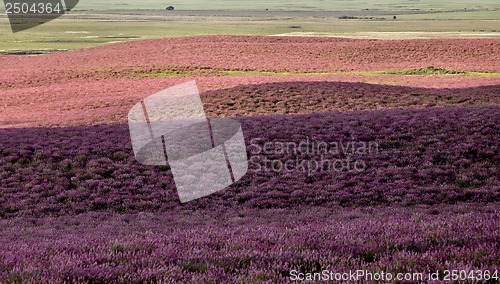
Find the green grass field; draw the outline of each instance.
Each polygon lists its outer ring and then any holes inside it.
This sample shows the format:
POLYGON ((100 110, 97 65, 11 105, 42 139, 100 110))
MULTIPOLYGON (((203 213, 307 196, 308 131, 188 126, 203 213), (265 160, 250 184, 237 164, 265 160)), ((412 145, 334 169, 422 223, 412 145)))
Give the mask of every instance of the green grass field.
POLYGON ((313 0, 277 0, 273 1, 259 0, 215 0, 211 1, 199 0, 184 0, 158 1, 152 0, 140 1, 118 0, 99 1, 95 0, 80 1, 78 9, 98 9, 102 10, 111 9, 164 9, 167 5, 172 5, 181 10, 241 10, 245 9, 254 10, 262 10, 266 9, 275 10, 357 10, 368 9, 391 10, 410 10, 415 9, 428 10, 432 9, 437 10, 461 10, 465 8, 470 9, 489 9, 500 8, 500 3, 496 0, 480 0, 476 1, 462 0, 449 0, 445 1, 425 0, 383 0, 375 1, 353 0, 335 1, 313 0))
POLYGON ((254 35, 275 35, 279 34, 296 35, 320 35, 348 37, 394 39, 423 37, 500 37, 500 20, 421 20, 417 19, 385 20, 340 20, 336 18, 286 17, 237 17, 203 16, 152 16, 107 14, 71 14, 27 31, 13 34, 6 17, 0 18, 0 52, 7 53, 20 50, 67 49, 77 49, 115 42, 140 39, 198 35, 221 34, 254 35))
POLYGON ((88 0, 81 2, 74 11, 56 20, 29 30, 13 34, 5 14, 0 14, 0 53, 35 50, 59 50, 76 49, 116 42, 141 39, 199 35, 225 34, 246 35, 296 35, 391 39, 416 38, 428 37, 432 38, 471 37, 500 37, 500 3, 496 0, 481 0, 472 2, 463 0, 454 1, 410 0, 384 0, 368 3, 360 0, 346 1, 270 1, 227 0, 203 1, 199 0, 166 2, 158 1, 148 1, 134 2, 127 0, 115 0, 105 1, 88 0), (363 19, 340 20, 337 16, 322 17, 302 16, 280 16, 272 15, 240 16, 206 15, 180 15, 163 11, 166 5, 173 5, 180 10, 301 10, 306 11, 337 10, 354 11, 363 19), (393 16, 397 16, 397 20, 392 20, 393 16), (115 11, 104 11, 108 9, 115 11))

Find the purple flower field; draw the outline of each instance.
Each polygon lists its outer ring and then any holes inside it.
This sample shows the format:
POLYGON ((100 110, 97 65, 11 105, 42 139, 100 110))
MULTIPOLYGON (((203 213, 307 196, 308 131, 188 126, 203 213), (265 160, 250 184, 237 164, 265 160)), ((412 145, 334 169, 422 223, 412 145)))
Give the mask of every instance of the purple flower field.
POLYGON ((453 108, 434 108, 419 110, 397 110, 240 118, 247 143, 248 154, 251 160, 249 173, 229 189, 184 205, 179 204, 169 166, 142 166, 133 157, 127 125, 114 125, 45 129, 0 129, 3 147, 0 152, 0 217, 36 217, 70 215, 96 211, 107 211, 119 213, 154 212, 167 212, 173 209, 228 208, 285 208, 298 205, 351 206, 434 204, 464 202, 500 202, 499 155, 499 139, 500 107, 457 107, 453 108), (323 168, 304 168, 297 166, 288 171, 278 171, 267 165, 265 161, 312 160, 344 160, 347 154, 352 161, 364 161, 365 169, 359 172, 342 168, 338 171, 325 169, 328 165, 323 162, 323 168), (290 141, 298 144, 307 140, 312 148, 322 142, 342 142, 345 146, 350 141, 377 143, 377 151, 347 151, 338 153, 329 149, 312 149, 302 154, 268 148, 290 141))
POLYGON ((142 166, 133 157, 127 124, 45 129, 0 129, 0 172, 0 282, 15 283, 27 282, 108 283, 174 282, 179 283, 223 283, 288 282, 290 271, 317 272, 326 269, 343 273, 351 269, 396 272, 424 272, 451 269, 498 270, 500 250, 500 209, 499 142, 500 107, 457 107, 273 116, 238 117, 242 124, 251 164, 249 174, 228 189, 186 204, 179 203, 169 166, 142 166), (316 161, 343 161, 347 159, 363 162, 363 170, 355 171, 345 168, 332 170, 328 165, 296 165, 290 170, 276 170, 275 166, 299 160, 316 161), (338 150, 335 145, 349 145, 350 140, 378 146, 367 151, 338 150), (298 145, 308 142, 302 152, 278 149, 281 144, 298 145))
POLYGON ((291 208, 258 210, 241 208, 214 210, 175 210, 165 213, 116 214, 103 212, 53 218, 16 218, 0 220, 0 240, 3 247, 0 251, 0 279, 9 283, 151 283, 258 283, 265 282, 278 283, 287 282, 289 270, 316 272, 325 269, 338 272, 361 269, 370 271, 415 272, 441 271, 441 279, 445 269, 484 270, 493 271, 498 268, 499 234, 499 216, 498 203, 402 207, 367 207, 355 208, 295 206, 291 208))
POLYGON ((500 102, 500 85, 490 85, 460 88, 430 88, 399 86, 377 84, 321 81, 317 82, 296 82, 267 83, 237 86, 232 88, 212 90, 203 94, 203 98, 207 113, 218 116, 252 116, 260 114, 301 114, 338 111, 345 112, 368 110, 378 110, 400 108, 409 109, 431 107, 456 106, 497 106, 500 102))

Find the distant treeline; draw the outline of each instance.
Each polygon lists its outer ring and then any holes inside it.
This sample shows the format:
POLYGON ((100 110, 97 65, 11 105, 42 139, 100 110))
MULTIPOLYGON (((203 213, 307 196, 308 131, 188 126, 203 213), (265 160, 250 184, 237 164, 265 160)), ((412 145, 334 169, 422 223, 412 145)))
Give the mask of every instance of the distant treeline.
POLYGON ((339 19, 356 19, 373 20, 386 20, 386 18, 382 17, 364 17, 348 16, 340 16, 339 19))

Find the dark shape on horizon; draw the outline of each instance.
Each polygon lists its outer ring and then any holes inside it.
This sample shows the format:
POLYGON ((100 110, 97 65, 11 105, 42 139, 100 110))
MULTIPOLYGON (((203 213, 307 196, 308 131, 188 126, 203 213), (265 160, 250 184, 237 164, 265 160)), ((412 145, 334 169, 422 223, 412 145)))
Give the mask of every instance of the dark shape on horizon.
POLYGON ((69 11, 71 10, 78 4, 79 0, 65 0, 64 3, 65 1, 66 10, 69 11))
POLYGON ((166 9, 166 10, 171 11, 173 11, 175 9, 174 6, 168 6, 166 9))
POLYGON ((393 19, 396 20, 397 18, 397 16, 393 16, 393 19))
MULTIPOLYGON (((74 8, 78 5, 79 0, 47 0, 43 1, 31 0, 25 0, 22 4, 23 8, 27 6, 28 10, 24 9, 19 10, 19 12, 12 13, 8 13, 9 22, 13 33, 15 33, 30 29, 43 24, 60 17, 74 8), (38 7, 36 9, 31 7, 38 7)), ((3 0, 7 9, 8 6, 12 7, 20 3, 19 1, 13 0, 3 0)))

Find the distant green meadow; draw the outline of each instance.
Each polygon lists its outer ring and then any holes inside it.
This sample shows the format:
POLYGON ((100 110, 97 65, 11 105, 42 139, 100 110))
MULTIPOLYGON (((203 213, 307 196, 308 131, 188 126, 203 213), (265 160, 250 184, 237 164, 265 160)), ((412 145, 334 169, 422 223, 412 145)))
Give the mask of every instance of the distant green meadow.
POLYGON ((352 1, 268 1, 226 0, 204 1, 199 0, 183 1, 142 1, 112 0, 108 1, 82 0, 76 9, 56 20, 26 31, 13 34, 5 14, 0 14, 0 53, 20 53, 27 51, 51 52, 58 50, 77 49, 123 41, 169 37, 222 34, 247 35, 335 36, 340 37, 393 39, 416 38, 500 37, 500 2, 496 0, 481 0, 472 2, 463 0, 451 1, 413 0, 409 1, 393 0, 381 0, 376 2, 352 1), (312 16, 306 13, 289 15, 263 14, 265 10, 274 11, 341 11, 332 16, 312 16), (242 16, 211 12, 204 14, 178 14, 179 10, 220 11, 238 11, 249 10, 261 12, 242 16), (356 17, 349 19, 339 19, 344 10, 347 16, 355 13, 356 17), (165 7, 171 5, 177 9, 173 12, 165 11, 165 7))
POLYGON ((427 0, 380 0, 376 1, 354 0, 340 0, 336 1, 322 0, 276 0, 272 1, 262 0, 214 0, 210 1, 202 0, 184 0, 160 1, 148 0, 144 1, 114 0, 101 1, 95 0, 81 0, 78 9, 97 9, 101 10, 114 9, 163 9, 167 6, 171 5, 181 10, 261 10, 265 9, 276 10, 355 10, 368 9, 391 10, 409 10, 414 9, 429 10, 431 9, 444 10, 480 9, 482 10, 500 8, 500 3, 496 0, 480 0, 476 1, 464 0, 449 0, 445 1, 427 0))

